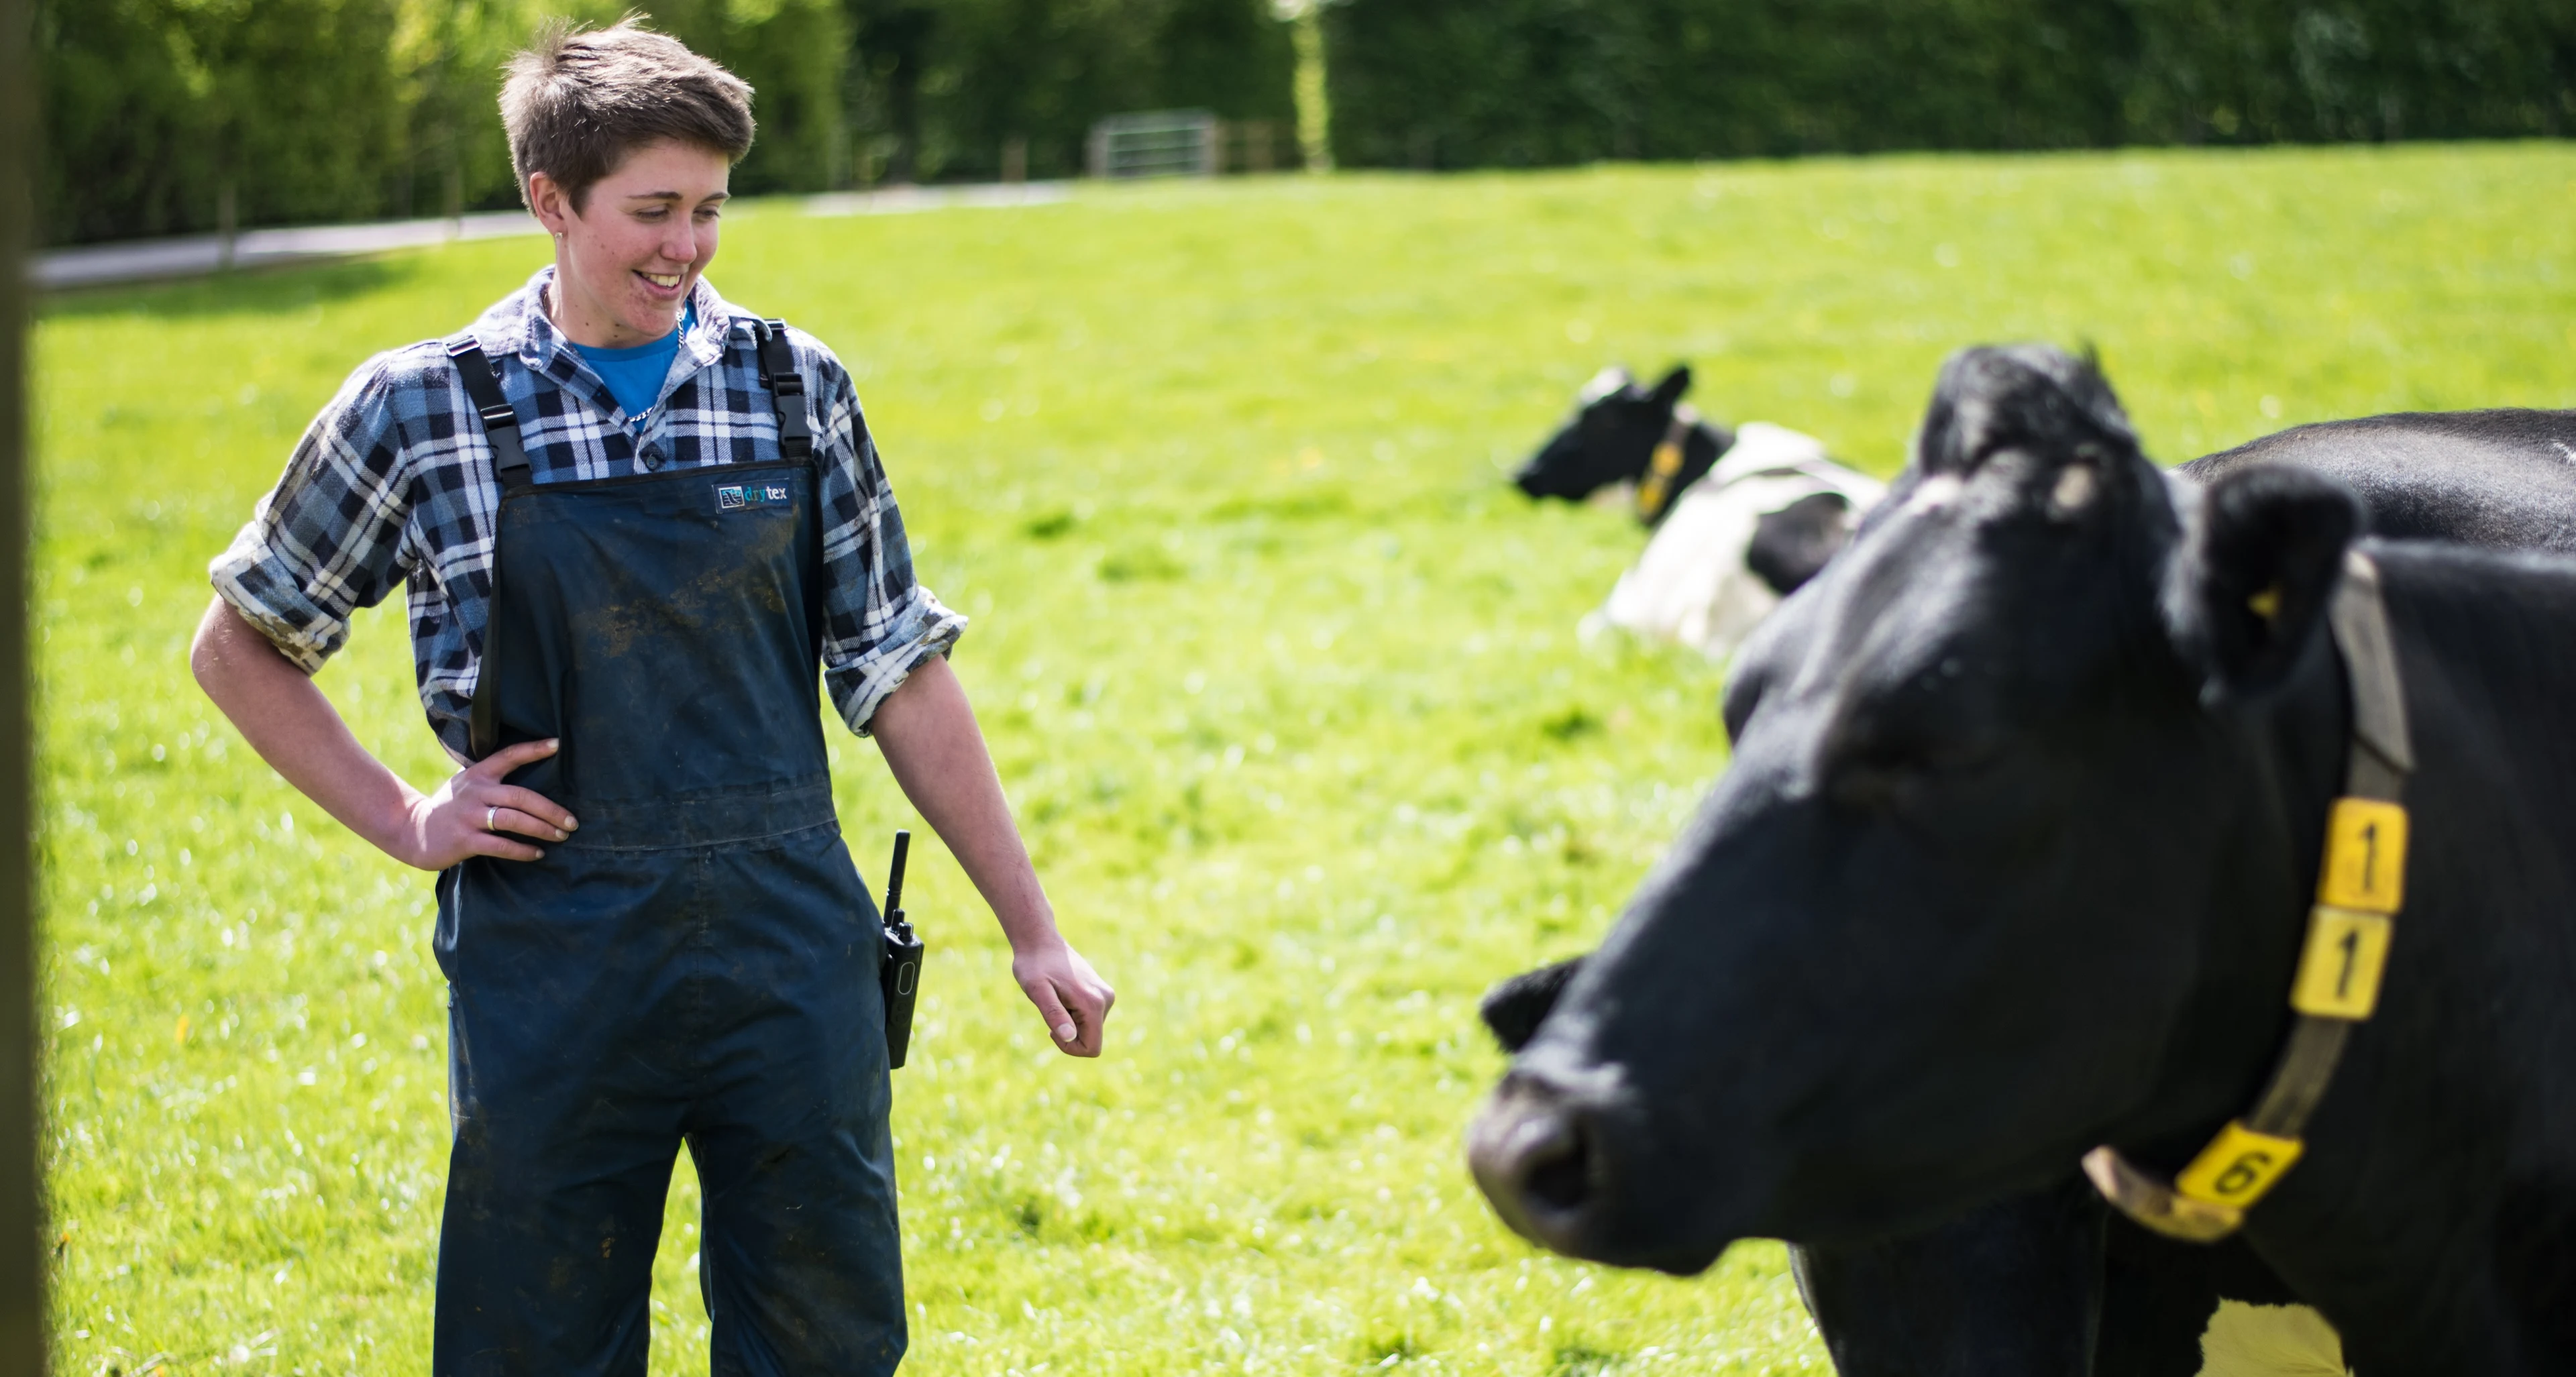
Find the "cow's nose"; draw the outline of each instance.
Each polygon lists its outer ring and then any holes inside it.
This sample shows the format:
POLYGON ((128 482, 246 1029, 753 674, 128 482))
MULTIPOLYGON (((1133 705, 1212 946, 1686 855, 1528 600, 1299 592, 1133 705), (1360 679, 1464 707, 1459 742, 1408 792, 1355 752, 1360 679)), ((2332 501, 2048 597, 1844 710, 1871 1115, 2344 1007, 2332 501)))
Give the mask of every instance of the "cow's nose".
POLYGON ((1506 1223, 1521 1235, 1552 1249, 1569 1252, 1575 1245, 1599 1198, 1597 1128, 1588 1114, 1543 1080, 1517 1074, 1506 1080, 1469 1129, 1469 1162, 1478 1184, 1506 1223))

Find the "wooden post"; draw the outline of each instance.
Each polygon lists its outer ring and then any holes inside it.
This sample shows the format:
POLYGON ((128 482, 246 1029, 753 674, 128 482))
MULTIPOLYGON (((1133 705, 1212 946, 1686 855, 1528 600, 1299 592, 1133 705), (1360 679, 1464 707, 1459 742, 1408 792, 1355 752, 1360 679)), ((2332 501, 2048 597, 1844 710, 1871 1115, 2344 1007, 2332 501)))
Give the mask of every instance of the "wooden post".
POLYGON ((46 1366, 42 1209, 36 1148, 35 1011, 32 972, 34 865, 27 560, 29 531, 25 455, 24 340, 36 123, 32 94, 32 14, 29 0, 0 0, 0 1372, 42 1374, 46 1366))
POLYGON ((1245 159, 1244 164, 1246 172, 1258 174, 1273 171, 1274 153, 1275 122, 1267 119, 1247 122, 1243 125, 1245 159))
POLYGON ((1327 51, 1318 0, 1293 0, 1280 6, 1294 9, 1290 16, 1296 62, 1293 83, 1298 139, 1303 167, 1310 173, 1332 172, 1327 51))
POLYGON ((1000 180, 1005 183, 1017 184, 1027 181, 1028 141, 1024 134, 1012 134, 1003 141, 1000 168, 1000 180))
POLYGON ((234 266, 238 228, 236 184, 229 176, 220 184, 217 207, 218 265, 220 270, 228 271, 234 266))
POLYGON ((463 188, 461 167, 454 131, 449 132, 442 178, 442 216, 447 222, 447 238, 460 239, 463 234, 463 188))

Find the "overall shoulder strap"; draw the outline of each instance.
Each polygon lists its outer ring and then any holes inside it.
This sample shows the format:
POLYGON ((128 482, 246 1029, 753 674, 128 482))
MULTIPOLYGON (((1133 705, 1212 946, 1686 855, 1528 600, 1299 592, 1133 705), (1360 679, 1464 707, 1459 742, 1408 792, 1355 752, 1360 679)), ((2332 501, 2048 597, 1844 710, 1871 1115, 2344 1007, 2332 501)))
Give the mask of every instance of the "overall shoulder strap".
POLYGON ((492 449, 495 473, 505 492, 523 490, 532 485, 532 470, 521 439, 518 417, 498 387, 495 367, 470 332, 449 340, 446 347, 460 380, 482 423, 492 449))
POLYGON ((813 451, 813 434, 804 401, 806 391, 801 374, 796 370, 784 320, 775 319, 751 322, 760 372, 771 392, 783 457, 793 460, 809 460, 813 451))
MULTIPOLYGON (((532 469, 521 440, 518 417, 499 389, 494 366, 469 332, 449 340, 446 347, 460 381, 483 426, 492 451, 494 471, 505 496, 532 487, 532 469)), ((487 757, 498 747, 497 699, 498 645, 492 630, 495 620, 489 609, 475 690, 469 709, 469 755, 477 761, 487 757)), ((490 574, 492 590, 490 608, 497 608, 501 589, 497 531, 490 574)))

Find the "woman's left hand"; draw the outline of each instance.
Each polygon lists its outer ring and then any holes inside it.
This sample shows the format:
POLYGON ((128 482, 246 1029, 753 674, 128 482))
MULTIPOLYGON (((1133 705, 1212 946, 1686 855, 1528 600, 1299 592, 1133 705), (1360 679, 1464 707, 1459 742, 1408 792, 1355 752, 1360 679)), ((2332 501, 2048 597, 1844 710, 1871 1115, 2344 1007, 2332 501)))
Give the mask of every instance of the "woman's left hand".
POLYGON ((1014 954, 1012 969, 1015 980, 1044 1017, 1058 1049, 1073 1056, 1098 1057, 1102 1049, 1105 1020, 1117 995, 1078 952, 1060 938, 1014 954))

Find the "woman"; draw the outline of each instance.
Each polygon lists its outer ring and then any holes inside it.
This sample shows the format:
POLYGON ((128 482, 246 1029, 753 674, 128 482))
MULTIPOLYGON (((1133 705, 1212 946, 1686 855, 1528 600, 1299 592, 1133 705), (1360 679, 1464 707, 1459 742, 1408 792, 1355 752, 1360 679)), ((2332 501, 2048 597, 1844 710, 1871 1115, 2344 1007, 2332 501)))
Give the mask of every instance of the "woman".
POLYGON ((440 873, 437 954, 450 982, 454 1142, 440 1252, 435 1373, 642 1373, 651 1262, 674 1152, 685 1138, 706 1189, 704 1272, 717 1373, 891 1373, 905 1348, 875 912, 837 833, 819 718, 818 674, 842 720, 877 739, 896 779, 991 904, 1014 950, 1013 974, 1065 1053, 1096 1057, 1113 993, 1057 932, 966 699, 944 658, 965 624, 914 581, 902 526, 844 368, 813 338, 736 310, 705 282, 730 172, 753 138, 749 87, 669 38, 626 24, 599 32, 552 31, 512 63, 501 104, 525 201, 552 234, 555 261, 459 335, 382 354, 362 366, 307 430, 282 480, 212 570, 216 594, 192 650, 198 681, 266 761, 335 818, 400 861, 440 873), (415 790, 360 746, 310 676, 344 642, 352 610, 378 601, 407 580, 419 688, 432 728, 464 768, 430 792, 415 790))

